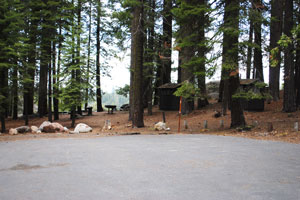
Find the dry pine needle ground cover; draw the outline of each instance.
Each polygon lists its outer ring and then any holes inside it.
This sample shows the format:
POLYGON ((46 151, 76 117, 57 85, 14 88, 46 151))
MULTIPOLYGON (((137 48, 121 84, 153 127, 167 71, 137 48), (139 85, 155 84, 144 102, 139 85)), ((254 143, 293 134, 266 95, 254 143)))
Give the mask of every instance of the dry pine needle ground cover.
MULTIPOLYGON (((222 116, 218 118, 214 117, 215 111, 221 109, 221 104, 216 102, 210 102, 210 105, 200 110, 196 110, 190 114, 181 117, 181 129, 180 134, 203 134, 226 135, 252 138, 257 139, 282 141, 294 143, 300 143, 300 131, 296 132, 294 129, 294 122, 300 122, 300 111, 292 113, 286 113, 282 112, 282 101, 277 102, 273 102, 269 104, 265 103, 265 110, 262 112, 250 112, 244 111, 244 113, 247 125, 256 125, 249 131, 242 131, 234 129, 230 129, 230 111, 226 116, 222 116), (272 123, 273 127, 273 131, 268 132, 268 123, 272 123), (224 127, 220 128, 220 120, 224 120, 224 127), (206 119, 208 123, 208 127, 204 129, 204 122, 206 119), (187 127, 184 127, 184 119, 187 123, 187 127)), ((39 138, 73 137, 94 137, 114 135, 137 134, 178 134, 178 120, 179 116, 177 111, 166 111, 165 113, 167 126, 170 128, 170 131, 155 131, 153 127, 156 122, 162 121, 162 112, 156 107, 154 107, 152 116, 148 116, 146 110, 144 118, 145 128, 131 128, 131 124, 128 120, 128 112, 124 111, 117 111, 112 114, 105 112, 98 113, 94 111, 93 116, 84 116, 76 120, 76 124, 81 123, 85 123, 93 128, 93 132, 77 134, 58 133, 24 134, 14 135, 2 134, 0 137, 0 141, 39 138), (106 120, 110 120, 112 126, 112 130, 102 130, 106 120)), ((7 125, 7 129, 14 128, 24 125, 24 120, 13 120, 9 119, 6 121, 7 125)), ((69 128, 71 123, 69 115, 60 115, 60 120, 56 121, 69 128)), ((29 120, 29 126, 35 125, 39 127, 42 122, 47 120, 47 116, 43 118, 34 118, 29 120)))

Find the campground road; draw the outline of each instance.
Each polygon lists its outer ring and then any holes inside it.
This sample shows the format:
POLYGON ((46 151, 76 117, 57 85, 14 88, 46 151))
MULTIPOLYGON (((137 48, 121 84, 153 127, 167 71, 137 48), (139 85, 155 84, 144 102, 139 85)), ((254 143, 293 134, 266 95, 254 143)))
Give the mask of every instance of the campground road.
POLYGON ((272 200, 300 200, 300 144, 255 140, 235 137, 202 135, 140 135, 138 136, 121 136, 78 139, 40 139, 21 141, 0 142, 0 200, 6 200, 272 200))

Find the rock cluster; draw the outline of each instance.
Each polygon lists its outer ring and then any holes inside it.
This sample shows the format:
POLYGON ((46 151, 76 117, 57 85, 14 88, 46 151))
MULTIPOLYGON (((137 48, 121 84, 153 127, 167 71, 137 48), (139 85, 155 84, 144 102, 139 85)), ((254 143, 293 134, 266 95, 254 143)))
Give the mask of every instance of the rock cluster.
POLYGON ((157 131, 161 131, 164 130, 168 131, 171 129, 166 126, 166 123, 163 122, 159 122, 154 125, 154 129, 157 131))

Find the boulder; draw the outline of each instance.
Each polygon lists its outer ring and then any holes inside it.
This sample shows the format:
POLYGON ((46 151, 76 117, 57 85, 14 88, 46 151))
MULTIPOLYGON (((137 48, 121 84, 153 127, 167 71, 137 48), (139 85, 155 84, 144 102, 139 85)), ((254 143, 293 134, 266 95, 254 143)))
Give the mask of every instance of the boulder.
POLYGON ((64 127, 64 132, 69 132, 69 129, 66 127, 64 127))
POLYGON ((162 122, 159 122, 154 125, 154 129, 157 131, 167 130, 171 130, 170 129, 166 127, 166 123, 162 122))
POLYGON ((83 123, 80 123, 75 127, 74 132, 83 133, 91 132, 92 130, 93 129, 89 126, 83 123))
POLYGON ((69 134, 79 134, 79 132, 75 131, 70 131, 69 134))
POLYGON ((12 135, 17 135, 18 133, 19 132, 15 129, 11 128, 9 131, 9 134, 12 135))
POLYGON ((30 128, 31 127, 26 126, 22 126, 15 129, 19 132, 17 133, 26 133, 31 131, 30 128))
POLYGON ((45 126, 48 126, 52 123, 48 121, 45 121, 40 125, 39 130, 43 131, 43 130, 45 126))
POLYGON ((55 122, 51 124, 54 126, 55 131, 62 132, 66 131, 64 129, 64 127, 60 124, 55 122))
POLYGON ((56 131, 55 127, 51 122, 50 124, 43 127, 42 132, 49 133, 55 133, 56 131))
POLYGON ((31 126, 31 132, 33 133, 37 133, 39 129, 37 126, 31 126))
POLYGON ((48 133, 55 133, 56 131, 60 132, 64 132, 64 128, 61 124, 54 122, 56 123, 52 123, 48 121, 44 121, 40 126, 39 129, 40 131, 48 133))

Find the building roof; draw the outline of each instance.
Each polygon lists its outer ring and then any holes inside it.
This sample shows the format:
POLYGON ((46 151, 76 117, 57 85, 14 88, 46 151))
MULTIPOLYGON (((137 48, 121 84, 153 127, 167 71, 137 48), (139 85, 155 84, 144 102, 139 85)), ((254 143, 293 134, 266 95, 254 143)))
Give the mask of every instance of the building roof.
POLYGON ((260 80, 256 79, 240 79, 240 85, 249 85, 254 84, 260 80))
POLYGON ((157 88, 162 89, 175 89, 181 86, 180 84, 171 83, 167 83, 163 85, 162 85, 159 87, 157 88))

